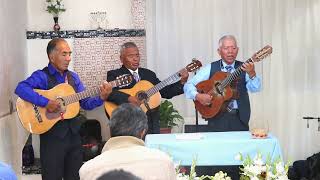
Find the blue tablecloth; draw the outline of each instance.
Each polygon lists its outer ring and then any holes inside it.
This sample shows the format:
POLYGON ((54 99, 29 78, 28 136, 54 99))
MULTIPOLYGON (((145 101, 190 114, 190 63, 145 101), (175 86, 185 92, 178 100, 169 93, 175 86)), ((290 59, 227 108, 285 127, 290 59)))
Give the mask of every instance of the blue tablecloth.
POLYGON ((17 178, 14 172, 11 167, 1 162, 0 163, 0 180, 17 180, 17 178))
POLYGON ((168 153, 172 156, 174 161, 186 166, 191 165, 194 158, 197 160, 196 165, 199 166, 226 165, 241 165, 242 162, 236 159, 236 155, 240 152, 244 155, 249 155, 253 158, 259 151, 263 155, 264 159, 269 155, 270 155, 272 159, 278 158, 282 158, 281 149, 278 140, 273 135, 269 133, 267 138, 263 139, 253 139, 249 131, 240 131, 238 132, 221 132, 199 133, 173 134, 150 134, 146 136, 145 142, 147 147, 159 149, 168 153))

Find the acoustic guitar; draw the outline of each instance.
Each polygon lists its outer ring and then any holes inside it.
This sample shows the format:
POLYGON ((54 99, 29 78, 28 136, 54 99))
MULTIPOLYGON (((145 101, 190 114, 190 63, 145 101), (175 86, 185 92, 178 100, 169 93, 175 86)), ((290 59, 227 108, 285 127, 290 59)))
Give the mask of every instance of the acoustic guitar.
MULTIPOLYGON (((210 79, 201 82, 196 85, 197 91, 200 93, 205 93, 211 95, 212 97, 211 103, 208 105, 202 105, 199 101, 195 100, 195 107, 204 118, 211 118, 218 114, 223 108, 226 104, 230 102, 231 97, 233 97, 233 90, 230 86, 231 82, 240 76, 240 74, 244 72, 240 65, 233 73, 229 73, 220 71, 215 73, 210 79)), ((272 47, 268 45, 263 48, 257 52, 249 59, 245 62, 258 62, 266 57, 272 53, 272 47)))
MULTIPOLYGON (((57 112, 48 112, 45 107, 40 107, 36 105, 22 99, 18 98, 16 102, 17 113, 19 117, 20 121, 25 129, 31 133, 36 134, 42 134, 46 132, 52 128, 59 120, 70 119, 74 117, 78 114, 80 109, 80 105, 79 101, 88 97, 96 96, 100 94, 100 88, 96 87, 76 94, 72 86, 66 83, 62 83, 49 90, 33 89, 38 93, 43 96, 49 99, 53 99, 57 100, 60 104, 61 109, 57 112)), ((129 85, 132 81, 132 76, 127 74, 117 78, 116 80, 109 82, 114 87, 125 86, 129 85)))
MULTIPOLYGON (((172 75, 166 79, 155 85, 154 85, 148 81, 144 80, 139 81, 139 82, 129 89, 122 89, 118 90, 120 91, 135 97, 143 103, 140 106, 144 112, 146 112, 151 109, 153 109, 159 106, 161 102, 161 95, 159 91, 166 86, 174 83, 181 79, 180 78, 179 72, 176 72, 176 73, 172 75)), ((202 65, 200 61, 192 58, 192 62, 185 67, 185 68, 188 72, 192 72, 200 68, 202 65)), ((113 110, 114 110, 119 106, 114 103, 109 101, 106 101, 104 106, 107 113, 108 117, 111 117, 113 110)))

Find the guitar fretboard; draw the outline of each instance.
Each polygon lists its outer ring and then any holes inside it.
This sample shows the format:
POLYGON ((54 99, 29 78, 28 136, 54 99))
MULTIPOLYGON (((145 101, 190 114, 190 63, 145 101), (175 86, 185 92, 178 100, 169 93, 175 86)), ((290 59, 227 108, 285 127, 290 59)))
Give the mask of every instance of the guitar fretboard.
POLYGON ((148 97, 148 98, 155 94, 159 91, 166 86, 174 83, 178 81, 180 78, 179 72, 177 72, 166 79, 162 81, 153 87, 146 91, 146 93, 148 97))
MULTIPOLYGON (((219 87, 218 87, 220 91, 221 91, 234 80, 241 75, 242 72, 244 72, 241 68, 242 65, 240 66, 232 73, 227 76, 228 77, 224 79, 221 83, 219 87)), ((253 62, 253 61, 251 58, 246 61, 243 63, 253 62)))
MULTIPOLYGON (((100 87, 96 87, 89 89, 78 93, 63 97, 64 101, 65 99, 66 105, 74 103, 79 101, 80 100, 90 97, 96 96, 100 94, 101 90, 100 92, 100 87)), ((116 87, 117 85, 116 81, 118 80, 113 81, 109 82, 112 86, 112 87, 116 87)))

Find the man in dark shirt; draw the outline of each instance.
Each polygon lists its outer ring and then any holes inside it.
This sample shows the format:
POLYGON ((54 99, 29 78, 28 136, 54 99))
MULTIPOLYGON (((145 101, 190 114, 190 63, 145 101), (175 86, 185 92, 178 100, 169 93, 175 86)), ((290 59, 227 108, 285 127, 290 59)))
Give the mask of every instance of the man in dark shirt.
MULTIPOLYGON (((79 174, 78 172, 82 164, 82 151, 81 140, 79 132, 80 126, 80 122, 77 117, 67 120, 59 121, 48 131, 40 135, 40 154, 42 173, 42 179, 47 180, 72 180, 79 179, 79 174)), ((46 108, 48 112, 58 112, 60 109, 60 105, 58 101, 53 99, 49 99, 37 93, 32 89, 39 89, 48 90, 61 83, 67 83, 71 85, 76 92, 81 92, 85 90, 85 88, 77 74, 67 69, 71 60, 71 50, 68 44, 64 39, 57 38, 49 41, 47 48, 47 53, 49 60, 48 66, 41 70, 37 70, 29 77, 25 80, 20 82, 17 86, 15 92, 20 98, 38 106, 46 108)), ((90 110, 103 104, 112 90, 112 86, 108 83, 105 83, 100 86, 100 96, 80 100, 80 105, 83 109, 90 110)))
MULTIPOLYGON (((119 75, 126 74, 133 74, 134 79, 130 85, 124 88, 132 88, 138 81, 142 80, 146 80, 155 85, 161 82, 157 77, 154 72, 148 69, 139 67, 140 65, 140 56, 138 48, 135 43, 131 42, 126 42, 121 46, 120 55, 120 59, 123 64, 121 68, 114 70, 108 71, 107 76, 107 80, 110 81, 115 80, 119 75)), ((177 82, 167 86, 160 90, 161 97, 168 99, 178 95, 183 94, 183 85, 187 80, 189 75, 186 69, 180 72, 181 80, 177 82)), ((125 103, 131 103, 139 106, 142 102, 139 101, 137 97, 118 91, 113 91, 108 98, 108 101, 112 102, 118 105, 125 103)), ((157 106, 157 108, 152 109, 147 112, 148 120, 148 133, 160 133, 160 115, 159 111, 157 106)))

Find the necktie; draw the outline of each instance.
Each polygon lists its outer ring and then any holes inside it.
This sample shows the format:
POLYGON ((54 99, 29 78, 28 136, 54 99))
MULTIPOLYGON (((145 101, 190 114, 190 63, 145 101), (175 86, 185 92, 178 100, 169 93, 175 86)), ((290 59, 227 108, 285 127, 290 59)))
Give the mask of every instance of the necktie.
MULTIPOLYGON (((228 109, 231 110, 236 108, 236 104, 235 106, 236 102, 236 100, 231 100, 229 104, 228 105, 228 109)), ((227 72, 231 73, 233 69, 234 68, 230 65, 229 65, 225 66, 225 67, 227 71, 227 72)))
POLYGON ((224 68, 226 68, 227 72, 231 73, 233 69, 234 68, 230 65, 228 65, 224 68))
POLYGON ((138 73, 134 72, 133 71, 133 76, 136 82, 139 82, 140 80, 138 73))

